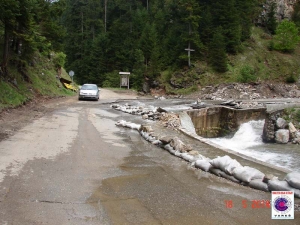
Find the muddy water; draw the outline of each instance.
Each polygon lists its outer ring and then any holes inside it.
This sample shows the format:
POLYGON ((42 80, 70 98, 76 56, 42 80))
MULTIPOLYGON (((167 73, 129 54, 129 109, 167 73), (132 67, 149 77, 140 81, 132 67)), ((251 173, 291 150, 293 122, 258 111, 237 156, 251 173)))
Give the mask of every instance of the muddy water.
MULTIPOLYGON (((250 202, 253 199, 259 198, 260 199, 268 198, 267 193, 257 192, 249 193, 249 189, 241 186, 236 185, 208 174, 190 169, 187 163, 173 156, 159 148, 150 145, 142 139, 138 134, 129 132, 129 135, 132 143, 135 147, 130 156, 126 157, 125 162, 119 167, 125 174, 121 176, 113 176, 104 180, 101 185, 88 200, 93 206, 100 209, 109 219, 102 224, 203 224, 240 224, 233 219, 229 210, 224 207, 224 200, 231 199, 238 203, 245 199, 250 202)), ((240 221, 249 214, 249 210, 242 210, 239 206, 236 210, 242 212, 237 216, 240 221)), ((267 214, 269 210, 264 209, 258 214, 267 214)), ((244 221, 244 224, 253 224, 254 220, 250 218, 250 222, 244 221)))

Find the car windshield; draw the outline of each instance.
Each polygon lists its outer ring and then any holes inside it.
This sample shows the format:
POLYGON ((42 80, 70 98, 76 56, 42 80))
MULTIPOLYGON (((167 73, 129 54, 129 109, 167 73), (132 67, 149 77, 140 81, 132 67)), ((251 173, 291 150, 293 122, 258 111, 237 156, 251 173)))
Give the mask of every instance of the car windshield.
POLYGON ((81 90, 97 90, 97 86, 95 85, 83 85, 81 88, 81 90))

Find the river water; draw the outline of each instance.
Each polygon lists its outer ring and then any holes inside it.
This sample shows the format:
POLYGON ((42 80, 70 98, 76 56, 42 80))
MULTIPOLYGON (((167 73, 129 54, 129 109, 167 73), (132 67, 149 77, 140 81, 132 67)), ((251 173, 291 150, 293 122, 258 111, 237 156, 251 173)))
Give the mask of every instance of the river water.
POLYGON ((259 121, 251 121, 247 123, 242 124, 238 130, 233 137, 217 138, 211 138, 210 140, 215 143, 237 152, 262 161, 267 162, 276 166, 286 168, 295 171, 300 171, 300 146, 293 144, 282 144, 270 143, 266 144, 262 142, 261 136, 263 131, 264 119, 259 121))
MULTIPOLYGON (((253 158, 280 167, 295 171, 300 171, 300 146, 293 144, 279 144, 273 143, 267 144, 262 142, 261 136, 263 131, 264 119, 259 121, 252 121, 242 124, 233 137, 217 138, 210 138, 211 141, 219 145, 253 158)), ((163 100, 163 101, 152 99, 153 100, 131 102, 132 105, 145 106, 150 109, 154 109, 158 107, 161 107, 170 112, 180 113, 190 108, 191 104, 195 104, 195 100, 180 99, 172 100, 163 100)), ((286 104, 266 104, 267 110, 270 111, 288 107, 286 104)), ((211 101, 207 101, 206 104, 211 104, 216 103, 211 101)), ((290 106, 295 106, 294 104, 290 104, 290 106)), ((299 105, 300 101, 296 104, 299 105)))

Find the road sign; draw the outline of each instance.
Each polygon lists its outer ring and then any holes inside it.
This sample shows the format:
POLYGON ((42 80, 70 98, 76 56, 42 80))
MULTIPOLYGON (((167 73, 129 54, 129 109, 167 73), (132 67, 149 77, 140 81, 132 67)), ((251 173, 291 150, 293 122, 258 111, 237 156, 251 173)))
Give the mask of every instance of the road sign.
POLYGON ((70 70, 72 71, 69 71, 69 76, 73 77, 74 75, 74 71, 70 70))

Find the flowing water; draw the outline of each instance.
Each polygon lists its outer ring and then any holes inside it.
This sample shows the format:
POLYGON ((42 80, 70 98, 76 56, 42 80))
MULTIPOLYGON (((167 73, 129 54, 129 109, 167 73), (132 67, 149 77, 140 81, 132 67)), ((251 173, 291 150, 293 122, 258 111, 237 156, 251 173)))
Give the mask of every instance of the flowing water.
POLYGON ((267 144, 263 143, 261 138, 264 124, 264 119, 259 121, 251 121, 247 123, 242 124, 238 130, 233 137, 229 138, 212 138, 210 139, 212 142, 253 158, 281 167, 293 170, 294 171, 300 171, 300 149, 299 145, 291 144, 267 144))

